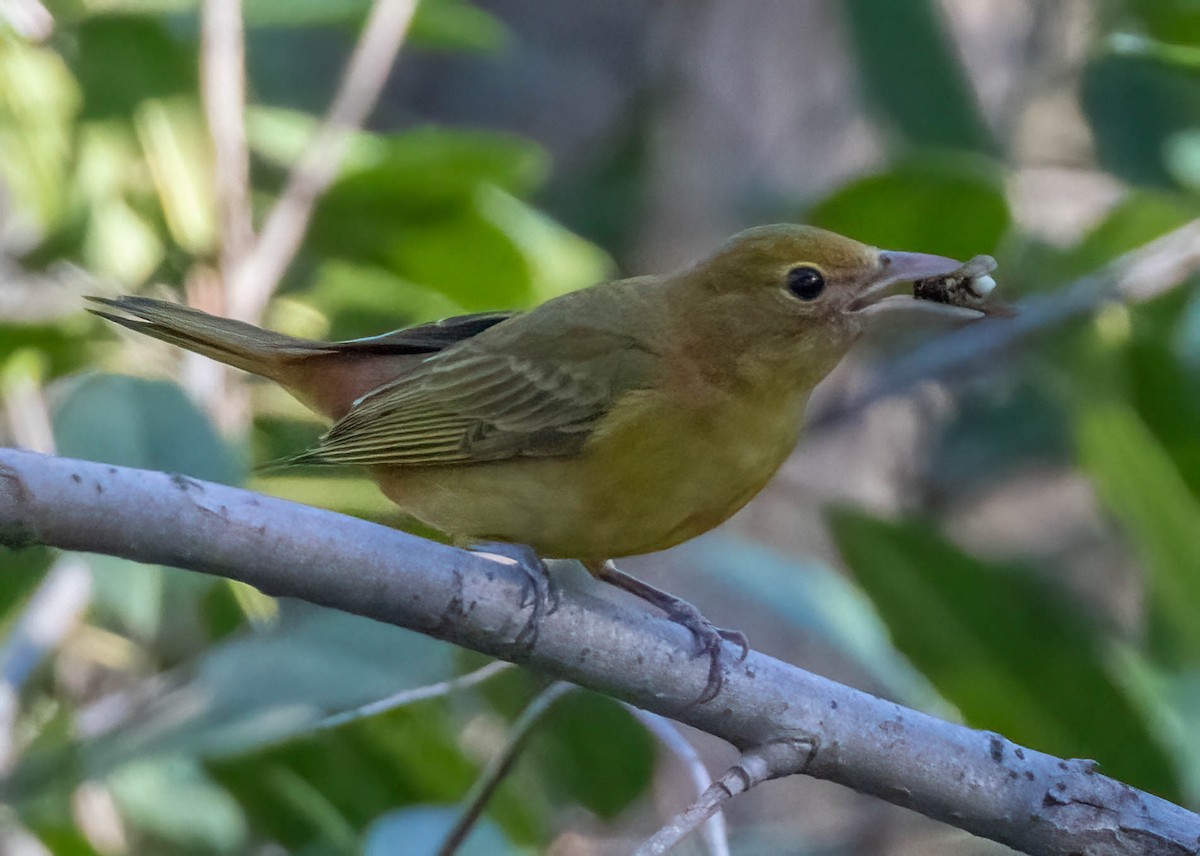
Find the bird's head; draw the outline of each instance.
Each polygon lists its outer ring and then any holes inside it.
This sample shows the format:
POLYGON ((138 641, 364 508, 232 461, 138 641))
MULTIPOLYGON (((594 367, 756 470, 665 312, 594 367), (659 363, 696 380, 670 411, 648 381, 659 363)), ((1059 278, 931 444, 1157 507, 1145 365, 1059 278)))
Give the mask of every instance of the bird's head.
POLYGON ((958 260, 928 254, 878 249, 838 234, 808 226, 785 224, 751 228, 732 237, 709 257, 676 275, 696 310, 689 312, 702 336, 715 338, 749 370, 800 370, 819 381, 843 357, 868 321, 901 310, 965 320, 983 317, 978 310, 915 299, 911 294, 890 294, 891 286, 950 274, 962 266, 958 260))

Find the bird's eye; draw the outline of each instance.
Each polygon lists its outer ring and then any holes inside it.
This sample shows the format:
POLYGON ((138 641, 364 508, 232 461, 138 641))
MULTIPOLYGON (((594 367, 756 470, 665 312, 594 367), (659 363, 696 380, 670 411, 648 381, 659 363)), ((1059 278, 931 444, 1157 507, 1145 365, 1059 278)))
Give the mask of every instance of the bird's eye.
POLYGON ((825 287, 825 280, 823 274, 816 268, 809 266, 799 266, 788 271, 786 288, 794 296, 805 301, 811 301, 820 296, 825 287))

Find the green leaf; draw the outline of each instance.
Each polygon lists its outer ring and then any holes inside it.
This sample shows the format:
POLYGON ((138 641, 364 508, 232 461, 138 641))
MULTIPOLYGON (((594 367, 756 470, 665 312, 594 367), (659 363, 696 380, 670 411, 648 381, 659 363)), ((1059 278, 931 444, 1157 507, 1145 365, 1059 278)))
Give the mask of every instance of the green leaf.
MULTIPOLYGON (((365 856, 392 856, 401 852, 412 856, 435 856, 459 817, 460 809, 442 806, 415 806, 383 814, 373 822, 366 832, 362 851, 365 856)), ((466 856, 501 856, 519 853, 505 837, 501 829, 487 818, 482 818, 473 825, 470 833, 456 853, 466 856)))
POLYGON ((336 611, 290 601, 285 603, 280 623, 269 630, 233 637, 208 650, 190 670, 191 674, 172 692, 162 696, 131 725, 98 739, 86 748, 92 765, 103 769, 125 760, 152 753, 179 752, 204 756, 222 756, 243 753, 307 732, 327 715, 384 697, 405 688, 443 680, 451 671, 450 646, 413 632, 336 611))
POLYGON ((844 7, 864 88, 874 108, 912 145, 990 151, 996 147, 980 114, 963 68, 957 58, 935 4, 927 0, 847 0, 844 7))
POLYGON ((107 374, 88 374, 69 379, 56 394, 58 401, 52 414, 56 446, 61 455, 117 465, 179 473, 210 481, 236 485, 243 473, 240 463, 203 414, 177 385, 170 382, 107 374))
MULTIPOLYGON (((496 185, 512 193, 526 194, 542 182, 548 168, 546 153, 534 143, 508 134, 426 126, 392 135, 358 134, 353 138, 340 178, 321 201, 321 206, 342 213, 353 213, 357 205, 369 206, 357 219, 366 220, 365 214, 385 214, 398 205, 402 214, 415 215, 452 211, 469 202, 482 184, 496 185)), ((258 107, 249 111, 247 129, 250 144, 259 155, 280 165, 289 166, 301 155, 317 125, 312 117, 295 111, 258 107)))
MULTIPOLYGON (((172 383, 116 375, 93 374, 74 377, 63 383, 52 417, 57 450, 64 456, 125 466, 164 471, 224 483, 239 483, 243 464, 217 434, 203 413, 172 383)), ((200 599, 214 580, 188 572, 143 565, 100 555, 93 560, 94 603, 102 615, 114 618, 123 628, 145 640, 166 633, 159 641, 168 642, 179 654, 205 640, 200 599)))
POLYGON ((650 783, 654 764, 655 742, 646 730, 629 711, 613 700, 593 693, 573 692, 556 702, 537 737, 539 755, 543 760, 543 767, 557 784, 557 789, 569 794, 590 810, 604 818, 613 818, 643 793, 650 783))
POLYGON ((1125 0, 1125 8, 1140 21, 1151 36, 1168 43, 1200 45, 1200 9, 1194 0, 1125 0))
POLYGON ((1011 222, 1000 172, 990 161, 971 156, 933 155, 910 159, 885 171, 852 182, 810 209, 807 221, 882 248, 930 252, 965 259, 981 253, 994 253, 1011 222))
POLYGON ((524 306, 532 301, 531 284, 533 272, 528 261, 503 228, 477 210, 467 209, 458 216, 420 225, 412 224, 406 230, 402 239, 394 242, 388 253, 390 266, 405 278, 439 291, 471 311, 524 306))
POLYGON ((1128 396, 1138 415, 1162 446, 1194 497, 1200 501, 1200 376, 1183 364, 1179 354, 1172 348, 1166 332, 1159 329, 1140 332, 1135 314, 1135 335, 1123 352, 1128 368, 1128 396))
POLYGON ((145 99, 134 109, 134 123, 170 234, 179 246, 191 255, 202 255, 214 251, 216 231, 216 209, 210 137, 197 100, 192 96, 169 99, 145 99))
POLYGON ((1165 188, 1177 187, 1177 179, 1168 168, 1166 160, 1172 138, 1200 126, 1200 89, 1194 72, 1163 65, 1150 58, 1114 56, 1110 54, 1093 61, 1084 72, 1081 96, 1082 106, 1092 128, 1097 154, 1103 167, 1127 182, 1165 188))
POLYGON ((1193 665, 1200 664, 1200 621, 1196 621, 1200 590, 1200 506, 1169 456, 1129 406, 1110 397, 1097 397, 1082 404, 1077 415, 1077 445, 1081 465, 1092 478, 1103 501, 1124 526, 1144 564, 1148 579, 1152 618, 1162 624, 1152 633, 1157 642, 1170 645, 1175 657, 1193 665))
POLYGON ((161 847, 165 844, 184 852, 215 854, 233 854, 245 852, 247 829, 243 813, 232 797, 211 780, 200 765, 186 756, 175 755, 143 760, 126 765, 106 778, 106 783, 125 822, 161 847))
POLYGON ((875 608, 863 592, 818 561, 799 561, 735 538, 712 534, 691 546, 684 547, 684 561, 740 596, 754 601, 757 606, 781 616, 800 629, 823 640, 867 674, 891 696, 924 710, 937 710, 945 706, 927 681, 896 651, 875 608))
POLYGON ((961 712, 970 725, 999 732, 1011 739, 1060 756, 1096 758, 1106 773, 1174 800, 1180 789, 1170 759, 1116 678, 1105 644, 1089 621, 1046 582, 1017 566, 980 561, 958 550, 925 526, 914 523, 891 523, 844 511, 832 516, 832 528, 841 553, 888 625, 896 645, 961 712))
POLYGON ((499 50, 505 46, 508 40, 508 33, 504 25, 497 17, 463 0, 422 0, 410 28, 409 39, 415 44, 429 48, 490 52, 499 50))
MULTIPOLYGON (((293 848, 326 844, 348 853, 354 842, 382 816, 401 806, 458 803, 478 774, 478 762, 464 755, 466 721, 485 725, 487 735, 504 726, 482 707, 475 691, 464 691, 449 698, 403 707, 326 730, 298 734, 285 742, 263 747, 243 755, 211 759, 208 763, 216 778, 236 796, 258 833, 293 848)), ((545 826, 541 805, 546 800, 537 784, 519 791, 510 786, 525 772, 519 764, 511 779, 502 786, 489 804, 488 815, 512 840, 541 840, 545 826)), ((391 649, 400 658, 411 656, 409 651, 391 649)), ((495 751, 495 741, 489 740, 486 752, 495 751)))
POLYGON ((148 98, 162 98, 178 94, 194 94, 198 88, 197 58, 195 48, 173 37, 162 23, 144 17, 116 15, 87 19, 80 24, 78 32, 78 52, 72 65, 82 90, 82 119, 97 119, 130 116, 137 105, 148 98))

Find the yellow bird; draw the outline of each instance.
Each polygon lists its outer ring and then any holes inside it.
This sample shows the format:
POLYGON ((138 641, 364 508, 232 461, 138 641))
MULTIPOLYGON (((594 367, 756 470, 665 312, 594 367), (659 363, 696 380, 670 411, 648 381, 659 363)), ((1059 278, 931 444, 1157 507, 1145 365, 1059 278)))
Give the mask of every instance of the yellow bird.
MULTIPOLYGON (((610 559, 665 549, 712 529, 737 511, 762 489, 796 445, 808 396, 852 346, 868 316, 900 304, 970 319, 981 312, 883 293, 894 283, 946 276, 961 267, 956 260, 918 253, 882 251, 836 234, 805 226, 774 224, 741 232, 700 262, 669 274, 605 282, 548 301, 531 311, 466 315, 359 340, 333 343, 301 340, 163 301, 137 297, 93 298, 111 311, 92 310, 117 323, 275 381, 335 424, 299 461, 367 466, 385 494, 409 514, 466 545, 488 542, 525 546, 544 558, 577 558, 596 576, 650 601, 689 629, 712 660, 704 701, 720 690, 722 637, 745 647, 743 634, 715 629, 695 608, 616 569, 610 559)), ((545 576, 537 574, 530 640, 545 606, 545 576)))

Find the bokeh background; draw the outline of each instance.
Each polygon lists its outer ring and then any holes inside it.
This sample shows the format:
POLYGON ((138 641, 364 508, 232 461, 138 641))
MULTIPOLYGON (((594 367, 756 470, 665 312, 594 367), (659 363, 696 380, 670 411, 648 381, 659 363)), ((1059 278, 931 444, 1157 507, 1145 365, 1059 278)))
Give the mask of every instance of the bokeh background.
MULTIPOLYGON (((262 320, 297 336, 351 338, 465 311, 525 306, 614 274, 666 271, 749 224, 812 221, 883 247, 1000 259, 1001 294, 1039 311, 1062 305, 1074 281, 1200 216, 1200 9, 1193 0, 557 0, 423 0, 400 60, 262 320)), ((811 432, 767 491, 717 532, 670 552, 629 561, 626 568, 695 602, 718 624, 745 629, 757 647, 811 670, 1056 754, 1097 759, 1104 772, 1196 809, 1200 806, 1200 298, 1195 275, 1178 286, 1122 300, 1096 300, 944 378, 888 387, 889 371, 917 349, 936 361, 940 330, 902 330, 868 340, 813 398, 811 432), (864 388, 896 393, 866 407, 846 406, 864 388)), ((0 551, 0 851, 25 855, 431 853, 473 780, 540 683, 513 668, 448 696, 322 729, 324 716, 484 666, 484 660, 414 634, 264 595, 229 582, 106 558, 0 551), (31 644, 38 621, 54 631, 31 644)), ((222 312, 212 150, 199 91, 199 19, 195 0, 2 0, 0 17, 0 442, 228 482, 390 523, 396 514, 357 473, 261 469, 307 444, 322 428, 285 395, 105 325, 81 311, 83 293, 171 295, 222 312)), ((626 853, 694 795, 685 765, 622 706, 580 691, 548 713, 464 853, 626 853)), ((366 0, 245 0, 254 209, 266 212, 330 100, 368 6, 366 0)), ((1009 851, 833 785, 793 778, 758 788, 727 811, 737 854, 991 854, 1009 851)), ((735 760, 729 746, 685 732, 714 771, 735 760)))

